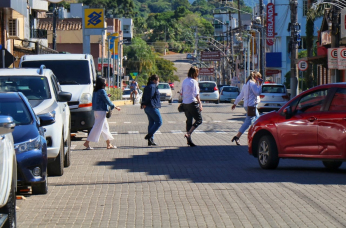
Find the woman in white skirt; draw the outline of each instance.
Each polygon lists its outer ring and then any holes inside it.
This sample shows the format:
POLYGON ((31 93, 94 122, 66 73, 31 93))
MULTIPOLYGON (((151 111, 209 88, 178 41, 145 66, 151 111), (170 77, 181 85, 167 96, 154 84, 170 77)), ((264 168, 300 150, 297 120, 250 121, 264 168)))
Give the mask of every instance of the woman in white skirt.
POLYGON ((93 149, 89 144, 89 142, 98 142, 101 134, 106 141, 107 145, 107 149, 113 149, 117 147, 109 142, 114 139, 110 132, 108 123, 106 117, 106 115, 109 105, 113 111, 114 108, 120 111, 121 109, 115 106, 110 100, 107 94, 105 89, 106 85, 106 82, 104 78, 98 77, 96 81, 96 85, 94 89, 92 101, 92 109, 94 112, 95 120, 94 124, 84 145, 88 151, 93 149))

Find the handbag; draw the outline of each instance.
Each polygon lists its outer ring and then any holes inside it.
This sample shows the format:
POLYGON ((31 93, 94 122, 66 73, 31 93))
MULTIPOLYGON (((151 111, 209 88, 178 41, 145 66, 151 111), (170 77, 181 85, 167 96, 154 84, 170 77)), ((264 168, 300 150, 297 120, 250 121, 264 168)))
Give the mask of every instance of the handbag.
POLYGON ((112 115, 112 110, 109 106, 107 113, 106 114, 106 118, 110 118, 112 115))
POLYGON ((178 111, 180 112, 184 112, 184 110, 185 112, 184 107, 182 102, 178 107, 178 111))
MULTIPOLYGON (((247 106, 247 116, 251 117, 256 116, 256 106, 247 106)), ((251 90, 250 86, 250 83, 249 81, 248 96, 248 101, 249 103, 249 98, 250 88, 251 90)))

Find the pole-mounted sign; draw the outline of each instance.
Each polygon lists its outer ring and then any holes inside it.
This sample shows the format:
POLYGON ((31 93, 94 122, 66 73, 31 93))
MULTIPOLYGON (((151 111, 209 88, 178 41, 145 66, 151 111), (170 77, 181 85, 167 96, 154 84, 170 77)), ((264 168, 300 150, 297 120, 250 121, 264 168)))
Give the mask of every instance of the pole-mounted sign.
POLYGON ((306 71, 308 68, 308 62, 304 60, 302 60, 298 62, 298 69, 301 71, 306 71))
POLYGON ((104 9, 90 9, 86 8, 85 10, 84 8, 84 24, 86 29, 104 28, 104 9))
POLYGON ((274 44, 275 32, 275 6, 273 3, 269 3, 267 6, 267 37, 266 42, 268 46, 272 46, 274 44))

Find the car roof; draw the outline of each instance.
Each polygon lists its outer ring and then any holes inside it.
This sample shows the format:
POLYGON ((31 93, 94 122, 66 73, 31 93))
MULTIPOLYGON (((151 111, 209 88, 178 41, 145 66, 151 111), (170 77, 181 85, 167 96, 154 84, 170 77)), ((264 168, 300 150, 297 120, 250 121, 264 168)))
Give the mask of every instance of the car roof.
POLYGON ((41 75, 40 73, 40 69, 36 68, 16 68, 12 69, 6 68, 4 69, 0 69, 0 76, 39 76, 37 77, 45 76, 49 76, 52 71, 49 69, 43 69, 43 71, 41 75))
POLYGON ((199 81, 199 83, 215 83, 216 85, 216 82, 212 81, 199 81))
POLYGON ((32 61, 41 60, 79 60, 87 60, 92 58, 92 56, 88 54, 40 54, 38 55, 24 55, 22 58, 23 61, 27 61, 32 60, 32 61))
POLYGON ((21 98, 18 92, 1 92, 0 94, 0 98, 11 99, 16 99, 21 100, 21 98))

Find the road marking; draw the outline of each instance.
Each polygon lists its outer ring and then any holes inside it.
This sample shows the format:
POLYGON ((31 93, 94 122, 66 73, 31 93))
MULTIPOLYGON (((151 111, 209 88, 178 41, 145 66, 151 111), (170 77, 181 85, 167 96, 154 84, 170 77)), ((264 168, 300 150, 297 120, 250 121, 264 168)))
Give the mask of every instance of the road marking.
POLYGON ((73 151, 75 149, 77 145, 71 145, 70 149, 71 148, 73 151))
POLYGON ((234 120, 228 120, 228 122, 233 123, 234 122, 238 122, 234 120))
POLYGON ((112 135, 118 135, 118 133, 116 132, 111 132, 112 135))
POLYGON ((168 121, 168 123, 177 123, 174 121, 168 121))
POLYGON ((216 131, 216 133, 221 134, 226 134, 226 132, 224 131, 216 131))
POLYGON ((140 123, 147 123, 145 122, 137 122, 140 123))
POLYGON ((195 133, 198 134, 205 134, 205 132, 200 130, 195 130, 195 133))
POLYGON ((132 122, 124 122, 124 123, 128 124, 132 122))
POLYGON ((214 121, 212 122, 218 123, 223 121, 214 120, 216 121, 214 121))
POLYGON ((175 134, 179 134, 184 133, 180 130, 171 130, 171 133, 175 134))
POLYGON ((117 122, 107 122, 110 124, 115 124, 117 122))
POLYGON ((156 131, 155 135, 156 134, 163 134, 159 131, 156 131))
POLYGON ((139 131, 128 131, 128 134, 139 134, 139 131))

